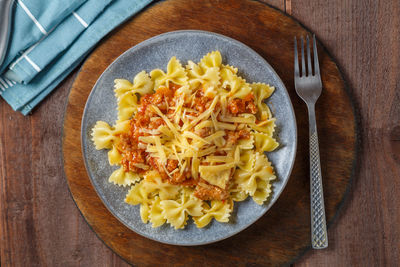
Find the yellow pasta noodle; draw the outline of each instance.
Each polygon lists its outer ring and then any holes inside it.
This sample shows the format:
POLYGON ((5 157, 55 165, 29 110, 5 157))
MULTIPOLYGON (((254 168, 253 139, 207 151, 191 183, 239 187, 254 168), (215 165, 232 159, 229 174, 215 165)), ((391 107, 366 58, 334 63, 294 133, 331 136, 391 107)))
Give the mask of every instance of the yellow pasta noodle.
POLYGON ((133 184, 141 179, 139 175, 136 173, 129 172, 125 172, 123 168, 121 167, 113 172, 109 178, 109 182, 111 182, 117 185, 124 186, 130 185, 133 184))
POLYGON ((152 79, 155 83, 155 87, 159 87, 160 85, 164 85, 169 86, 170 81, 176 84, 183 85, 187 82, 187 75, 185 70, 182 66, 180 62, 175 58, 177 57, 172 57, 168 64, 167 69, 167 73, 164 73, 162 70, 158 69, 153 70, 150 74, 152 79))
POLYGON ((180 199, 176 200, 164 200, 160 202, 160 206, 161 206, 163 210, 163 214, 166 219, 175 229, 179 229, 184 227, 188 218, 188 215, 195 216, 200 216, 203 214, 202 209, 202 201, 194 197, 189 193, 185 189, 182 194, 180 199))
POLYGON ((229 221, 229 218, 232 211, 233 206, 233 202, 225 201, 226 202, 220 201, 211 201, 211 207, 206 203, 203 204, 203 209, 204 215, 196 217, 193 218, 195 223, 197 227, 202 228, 208 225, 214 217, 218 222, 222 222, 225 223, 229 221))
POLYGON ((153 229, 162 225, 166 222, 166 219, 163 213, 163 210, 160 203, 161 201, 161 199, 157 196, 152 203, 151 208, 149 212, 149 219, 152 224, 153 229))
POLYGON ((134 93, 130 92, 127 92, 118 98, 118 108, 117 106, 118 114, 118 120, 122 121, 130 119, 137 109, 138 104, 137 101, 137 97, 134 93))

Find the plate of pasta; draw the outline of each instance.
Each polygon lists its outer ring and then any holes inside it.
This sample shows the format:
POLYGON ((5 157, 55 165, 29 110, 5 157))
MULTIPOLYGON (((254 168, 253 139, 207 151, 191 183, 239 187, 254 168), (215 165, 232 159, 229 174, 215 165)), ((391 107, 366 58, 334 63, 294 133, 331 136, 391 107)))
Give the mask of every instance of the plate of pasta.
POLYGON ((210 32, 188 30, 165 33, 147 40, 126 51, 107 68, 97 81, 87 101, 82 121, 81 137, 85 165, 94 188, 110 212, 130 229, 150 239, 173 245, 200 245, 215 242, 234 235, 249 226, 267 212, 282 192, 289 178, 294 162, 297 143, 296 123, 293 108, 285 86, 271 66, 259 55, 249 47, 231 38, 210 32))

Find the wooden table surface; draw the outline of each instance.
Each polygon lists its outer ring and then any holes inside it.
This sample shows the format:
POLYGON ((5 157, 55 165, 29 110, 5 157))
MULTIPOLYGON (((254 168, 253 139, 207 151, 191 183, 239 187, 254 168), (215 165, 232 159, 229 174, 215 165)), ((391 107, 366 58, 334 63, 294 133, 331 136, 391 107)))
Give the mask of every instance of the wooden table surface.
MULTIPOLYGON (((339 215, 329 231, 329 248, 321 251, 310 251, 296 262, 294 266, 400 266, 400 48, 400 0, 377 1, 373 0, 270 0, 266 2, 292 15, 316 34, 336 60, 347 81, 359 115, 361 140, 358 163, 350 193, 339 215)), ((72 200, 64 176, 61 155, 61 139, 64 110, 69 89, 76 74, 76 70, 29 116, 25 117, 11 109, 4 101, 0 100, 0 266, 128 266, 125 262, 103 244, 87 224, 72 200)))

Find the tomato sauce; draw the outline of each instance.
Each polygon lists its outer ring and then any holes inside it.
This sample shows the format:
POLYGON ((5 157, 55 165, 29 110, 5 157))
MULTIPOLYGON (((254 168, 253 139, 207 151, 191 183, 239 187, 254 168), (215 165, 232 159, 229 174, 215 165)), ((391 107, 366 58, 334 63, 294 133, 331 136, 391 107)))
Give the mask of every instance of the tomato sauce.
POLYGON ((250 137, 250 132, 244 129, 242 129, 237 131, 225 130, 226 134, 224 137, 227 142, 231 144, 236 144, 239 139, 249 139, 250 137))
POLYGON ((228 187, 228 185, 226 189, 222 189, 216 186, 212 185, 205 181, 205 180, 201 179, 201 183, 198 183, 195 189, 194 194, 197 198, 204 200, 223 200, 229 197, 228 187))
POLYGON ((228 104, 228 111, 232 114, 250 113, 255 114, 257 113, 257 108, 254 102, 254 97, 253 93, 250 93, 243 99, 236 98, 229 101, 228 104))
POLYGON ((213 98, 212 98, 205 96, 203 90, 199 89, 197 91, 195 96, 193 108, 194 108, 201 113, 203 112, 211 105, 213 98))

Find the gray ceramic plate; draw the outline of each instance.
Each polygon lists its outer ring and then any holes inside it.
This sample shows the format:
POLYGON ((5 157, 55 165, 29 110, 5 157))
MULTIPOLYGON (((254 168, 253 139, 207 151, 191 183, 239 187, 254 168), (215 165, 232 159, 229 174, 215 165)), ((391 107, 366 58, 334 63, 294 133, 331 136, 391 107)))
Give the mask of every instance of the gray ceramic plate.
POLYGON ((160 242, 177 245, 198 245, 212 243, 229 237, 241 231, 259 219, 275 202, 283 190, 289 178, 295 158, 297 139, 297 132, 294 111, 286 89, 281 80, 271 66, 257 53, 245 45, 235 40, 215 33, 189 30, 165 33, 147 40, 135 46, 124 53, 109 66, 97 81, 87 101, 82 122, 82 146, 86 167, 93 186, 104 203, 111 213, 130 229, 146 237, 160 242), (166 69, 167 63, 171 57, 176 56, 184 65, 189 59, 197 63, 205 53, 219 49, 223 57, 223 63, 238 67, 240 76, 244 77, 248 82, 261 82, 268 83, 276 87, 274 94, 269 98, 268 102, 277 121, 276 137, 281 145, 276 151, 268 154, 277 174, 278 179, 273 183, 273 192, 268 202, 260 207, 250 199, 236 204, 230 223, 221 223, 214 221, 206 228, 198 229, 190 218, 184 230, 175 230, 167 224, 161 227, 153 229, 150 224, 142 223, 139 213, 139 206, 132 206, 123 202, 128 188, 119 187, 108 182, 108 178, 116 167, 109 166, 106 150, 96 151, 90 137, 91 130, 97 120, 103 120, 113 125, 117 117, 117 106, 113 91, 114 78, 122 78, 130 80, 139 72, 143 70, 150 71, 156 68, 166 69))

